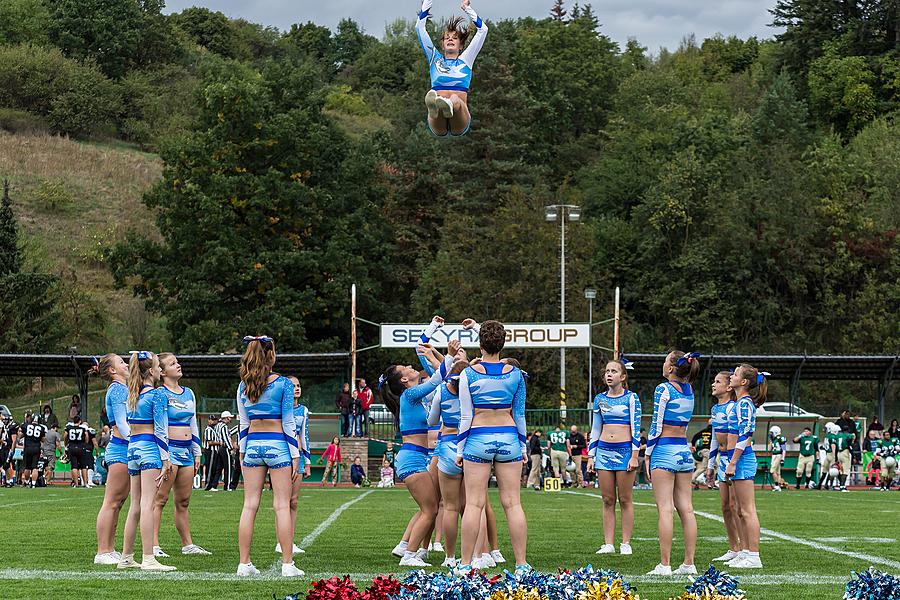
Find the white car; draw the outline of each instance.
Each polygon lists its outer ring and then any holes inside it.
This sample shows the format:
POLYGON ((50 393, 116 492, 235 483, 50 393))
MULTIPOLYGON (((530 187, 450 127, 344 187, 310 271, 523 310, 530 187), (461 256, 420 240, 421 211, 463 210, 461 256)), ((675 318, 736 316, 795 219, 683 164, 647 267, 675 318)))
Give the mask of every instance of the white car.
POLYGON ((817 418, 822 418, 822 415, 810 412, 803 409, 796 405, 792 405, 786 402, 765 402, 756 410, 756 417, 776 417, 795 416, 817 418))
POLYGON ((378 423, 393 423, 395 418, 385 404, 378 404, 374 403, 370 405, 369 414, 369 421, 371 424, 378 423))

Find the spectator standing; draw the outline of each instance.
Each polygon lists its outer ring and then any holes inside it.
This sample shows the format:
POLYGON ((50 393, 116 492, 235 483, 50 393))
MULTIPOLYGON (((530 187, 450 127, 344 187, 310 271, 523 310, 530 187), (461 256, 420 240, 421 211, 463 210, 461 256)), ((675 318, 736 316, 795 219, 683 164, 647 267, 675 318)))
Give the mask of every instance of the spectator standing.
POLYGON ((576 486, 584 486, 585 482, 582 469, 583 461, 583 454, 587 447, 587 443, 584 435, 579 432, 576 425, 572 425, 570 430, 569 441, 570 450, 572 459, 575 465, 575 482, 576 486))
POLYGON ((73 422, 75 416, 81 416, 81 401, 79 395, 75 394, 72 397, 69 409, 68 418, 68 422, 73 422))
POLYGON ((350 430, 348 434, 353 437, 362 437, 362 416, 363 412, 362 403, 357 391, 354 391, 352 395, 350 410, 350 430))
POLYGON ((394 443, 391 441, 386 441, 386 450, 384 456, 384 458, 388 463, 393 470, 394 467, 395 454, 394 449, 394 443))
POLYGON ((14 477, 13 462, 18 440, 21 436, 20 428, 11 417, 4 415, 0 423, 0 469, 3 480, 4 487, 12 487, 14 484, 14 477))
POLYGON ((361 459, 359 455, 354 457, 353 463, 351 466, 351 481, 355 487, 359 488, 362 482, 367 477, 361 463, 361 459))
POLYGON ((45 462, 45 480, 49 483, 52 479, 53 472, 55 471, 56 459, 56 451, 63 448, 61 441, 61 437, 58 431, 59 427, 58 421, 50 427, 41 444, 41 455, 45 462))
POLYGON ((365 379, 359 379, 358 384, 358 394, 362 407, 362 437, 369 437, 369 418, 371 405, 373 401, 373 391, 368 387, 365 379))
POLYGON ((322 479, 322 486, 325 486, 329 474, 332 474, 332 487, 337 485, 339 467, 342 461, 340 445, 340 438, 335 436, 317 463, 321 463, 325 459, 326 464, 322 479))
POLYGON ((550 455, 551 467, 556 478, 563 478, 566 473, 566 466, 570 450, 568 437, 570 435, 558 426, 553 431, 548 434, 547 448, 550 455))
POLYGON ((336 396, 335 402, 335 406, 341 416, 341 437, 347 437, 350 424, 349 418, 351 403, 350 384, 346 382, 336 396))
POLYGON ((543 455, 541 444, 541 440, 542 430, 536 429, 529 440, 528 450, 531 461, 531 467, 528 479, 528 485, 537 491, 541 491, 541 475, 543 455))
POLYGON ((868 432, 873 430, 879 432, 879 437, 884 429, 883 423, 882 425, 879 419, 877 415, 873 416, 867 429, 867 438, 868 436, 868 432))
POLYGON ((895 438, 900 437, 900 426, 898 426, 898 419, 892 419, 888 428, 889 438, 895 438))
MULTIPOLYGON (((234 447, 232 442, 231 429, 231 425, 234 415, 226 410, 221 413, 219 422, 216 429, 216 433, 218 438, 222 444, 219 451, 222 466, 223 484, 224 491, 231 491, 230 486, 234 465, 232 460, 232 456, 234 447)), ((217 479, 216 485, 219 483, 217 479)))
POLYGON ((839 426, 842 432, 847 433, 856 434, 856 422, 852 419, 850 411, 845 409, 841 413, 841 417, 834 423, 839 426))
POLYGON ((48 403, 43 406, 42 412, 39 418, 39 423, 44 425, 48 430, 52 430, 54 427, 59 428, 59 421, 57 416, 53 413, 52 408, 48 403))

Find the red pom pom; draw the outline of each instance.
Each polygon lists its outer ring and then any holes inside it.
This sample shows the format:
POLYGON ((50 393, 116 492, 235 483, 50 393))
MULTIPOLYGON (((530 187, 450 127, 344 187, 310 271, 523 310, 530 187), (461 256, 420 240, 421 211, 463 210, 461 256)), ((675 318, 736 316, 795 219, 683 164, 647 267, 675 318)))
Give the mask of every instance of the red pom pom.
POLYGON ((313 583, 311 588, 307 594, 307 600, 361 600, 361 595, 354 584, 347 575, 342 579, 335 576, 327 580, 321 580, 313 583))
POLYGON ((402 583, 390 576, 386 577, 382 576, 377 576, 370 587, 365 590, 361 596, 361 600, 391 600, 391 597, 400 593, 402 583))

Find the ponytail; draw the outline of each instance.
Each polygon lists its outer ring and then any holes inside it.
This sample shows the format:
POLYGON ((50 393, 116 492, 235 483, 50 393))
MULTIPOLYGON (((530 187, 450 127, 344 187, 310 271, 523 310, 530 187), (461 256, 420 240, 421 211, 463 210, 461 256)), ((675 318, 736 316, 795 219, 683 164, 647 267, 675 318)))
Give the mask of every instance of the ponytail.
POLYGON ((250 403, 256 403, 266 388, 275 360, 275 351, 274 342, 270 337, 251 338, 241 359, 239 372, 241 381, 245 384, 244 391, 250 403))
POLYGON ((767 397, 768 380, 765 373, 760 372, 759 370, 751 365, 745 363, 738 366, 741 371, 742 379, 748 380, 747 388, 747 392, 757 408, 765 402, 767 397))
POLYGON ((680 378, 686 380, 689 384, 693 384, 700 372, 700 365, 699 361, 700 353, 694 352, 685 353, 676 349, 671 354, 673 361, 675 375, 680 378))
POLYGON ((399 415, 399 400, 405 388, 401 380, 402 374, 395 364, 385 371, 379 380, 379 390, 381 398, 388 409, 395 417, 399 415))
MULTIPOLYGON (((456 392, 457 396, 459 392, 459 376, 469 365, 468 361, 460 360, 455 362, 454 362, 448 374, 448 379, 447 384, 448 390, 452 385, 456 392)), ((513 358, 505 359, 507 363, 521 370, 519 363, 520 362, 513 358)))
POLYGON ((151 369, 158 366, 158 357, 153 353, 141 351, 142 352, 132 352, 130 356, 127 383, 128 394, 127 405, 129 411, 135 412, 144 380, 149 377, 151 369))

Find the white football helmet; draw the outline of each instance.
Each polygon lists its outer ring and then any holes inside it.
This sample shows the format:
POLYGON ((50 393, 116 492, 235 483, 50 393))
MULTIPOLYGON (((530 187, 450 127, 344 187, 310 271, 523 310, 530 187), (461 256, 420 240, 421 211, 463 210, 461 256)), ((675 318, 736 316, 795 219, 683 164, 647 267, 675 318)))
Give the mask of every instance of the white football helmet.
POLYGON ((775 425, 770 428, 770 436, 773 438, 777 437, 781 435, 781 430, 779 426, 775 425))
POLYGON ((836 467, 831 467, 828 473, 829 477, 833 479, 838 477, 840 473, 838 468, 836 467))
POLYGON ((890 468, 894 468, 897 464, 896 460, 893 456, 889 456, 885 458, 885 463, 886 467, 890 468))

